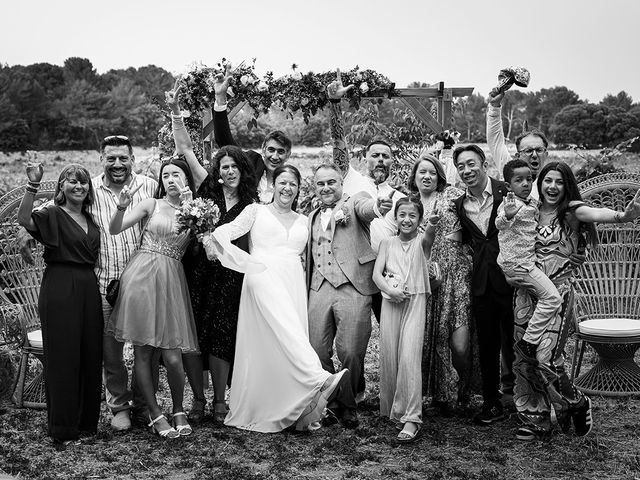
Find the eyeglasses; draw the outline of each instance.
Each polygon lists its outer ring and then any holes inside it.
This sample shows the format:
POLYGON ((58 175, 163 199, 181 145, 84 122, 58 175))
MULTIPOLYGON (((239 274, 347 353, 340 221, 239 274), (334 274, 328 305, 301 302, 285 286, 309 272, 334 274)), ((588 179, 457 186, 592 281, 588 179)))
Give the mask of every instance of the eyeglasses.
POLYGON ((130 141, 128 137, 127 136, 119 135, 110 135, 112 136, 108 136, 103 139, 103 142, 107 142, 115 140, 120 140, 129 142, 130 141))
POLYGON ((534 152, 538 155, 541 155, 547 152, 547 148, 545 147, 539 147, 537 148, 529 148, 521 150, 517 153, 519 153, 526 156, 532 156, 534 152))

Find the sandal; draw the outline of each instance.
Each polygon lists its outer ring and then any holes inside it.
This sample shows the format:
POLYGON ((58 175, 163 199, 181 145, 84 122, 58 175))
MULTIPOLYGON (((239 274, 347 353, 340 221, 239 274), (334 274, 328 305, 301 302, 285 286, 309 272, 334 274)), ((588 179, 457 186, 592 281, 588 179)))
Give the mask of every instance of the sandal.
POLYGON ((153 420, 150 419, 150 423, 148 425, 153 433, 157 433, 160 436, 164 438, 176 438, 180 436, 180 433, 174 428, 170 426, 166 429, 160 430, 157 424, 160 421, 164 419, 168 424, 168 421, 165 416, 161 414, 153 420))
POLYGON ((205 415, 205 409, 206 401, 200 400, 194 400, 192 406, 191 410, 189 411, 188 418, 189 422, 196 424, 202 423, 204 419, 205 415))
MULTIPOLYGON (((421 424, 413 424, 416 425, 416 429, 413 433, 409 431, 404 429, 398 434, 397 439, 398 443, 413 443, 421 436, 422 426, 421 424)), ((405 425, 405 429, 408 424, 413 422, 408 422, 405 425)))
POLYGON ((214 401, 214 421, 220 423, 224 423, 226 417, 229 411, 228 404, 227 406, 226 401, 214 401))
POLYGON ((193 433, 191 426, 187 423, 178 425, 176 421, 176 417, 180 416, 187 417, 186 413, 182 412, 173 413, 172 418, 173 426, 180 436, 187 436, 193 433))

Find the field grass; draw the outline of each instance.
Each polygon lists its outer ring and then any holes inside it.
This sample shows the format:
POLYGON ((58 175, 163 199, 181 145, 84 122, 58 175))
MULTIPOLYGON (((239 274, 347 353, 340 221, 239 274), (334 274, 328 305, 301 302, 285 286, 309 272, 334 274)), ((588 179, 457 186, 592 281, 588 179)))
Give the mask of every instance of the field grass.
MULTIPOLYGON (((521 442, 515 439, 516 422, 513 418, 486 428, 475 426, 471 419, 473 410, 454 418, 437 417, 426 407, 424 436, 413 445, 398 445, 394 440, 397 433, 393 425, 379 417, 376 408, 365 409, 360 415, 361 425, 356 431, 348 431, 335 426, 304 435, 288 433, 272 434, 249 433, 215 424, 210 417, 188 437, 173 441, 163 440, 145 430, 137 429, 124 433, 113 433, 109 426, 110 415, 104 407, 97 435, 62 449, 55 448, 46 435, 46 412, 33 410, 0 409, 0 480, 6 474, 19 478, 62 479, 72 478, 161 479, 418 479, 603 479, 640 479, 640 404, 639 400, 594 398, 595 429, 586 439, 557 434, 545 441, 521 442)), ((45 178, 54 180, 64 164, 71 162, 83 163, 94 175, 101 170, 96 152, 44 152, 41 157, 45 165, 45 178)), ((23 156, 0 154, 0 193, 24 182, 23 156)), ((378 394, 378 329, 374 321, 374 330, 367 356, 367 396, 373 400, 378 394)), ((319 157, 329 157, 329 151, 294 150, 293 160, 306 174, 319 157)), ((170 411, 169 389, 163 380, 159 394, 164 411, 170 411)), ((576 160, 571 152, 552 152, 552 157, 565 155, 567 160, 576 160)), ((140 150, 135 153, 140 161, 151 152, 140 150)), ((637 158, 629 161, 628 169, 636 172, 637 158)), ((473 407, 479 407, 480 396, 473 399, 473 407)), ((188 406, 191 394, 187 387, 188 406)))

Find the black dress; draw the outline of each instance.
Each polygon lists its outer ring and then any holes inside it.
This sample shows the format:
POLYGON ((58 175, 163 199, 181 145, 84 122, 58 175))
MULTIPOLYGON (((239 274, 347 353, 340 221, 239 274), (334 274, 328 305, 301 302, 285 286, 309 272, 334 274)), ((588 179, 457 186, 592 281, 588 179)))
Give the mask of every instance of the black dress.
MULTIPOLYGON (((196 326, 200 350, 206 365, 207 356, 211 355, 231 363, 234 357, 240 296, 244 275, 224 267, 218 262, 209 261, 201 244, 197 242, 185 256, 184 263, 196 326)), ((223 195, 217 188, 210 174, 203 182, 198 191, 198 196, 212 200, 220 207, 221 217, 218 226, 233 221, 246 205, 240 201, 227 212, 223 195)), ((232 243, 245 251, 248 251, 248 233, 232 243)))
POLYGON ((100 232, 90 216, 85 214, 88 226, 87 234, 60 206, 50 206, 32 213, 32 217, 37 229, 29 233, 45 246, 43 258, 46 264, 41 286, 38 304, 42 330, 44 354, 44 369, 49 435, 55 439, 63 441, 76 439, 80 431, 96 433, 100 412, 103 324, 101 301, 94 269, 100 246, 100 232))

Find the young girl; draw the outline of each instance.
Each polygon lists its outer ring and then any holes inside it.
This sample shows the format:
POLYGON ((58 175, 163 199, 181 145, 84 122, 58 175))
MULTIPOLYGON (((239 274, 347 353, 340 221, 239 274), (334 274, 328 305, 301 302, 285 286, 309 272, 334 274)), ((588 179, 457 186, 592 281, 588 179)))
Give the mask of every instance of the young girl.
POLYGON ((380 328, 380 414, 388 417, 403 427, 397 438, 399 442, 412 442, 418 438, 422 423, 422 385, 421 360, 426 313, 427 296, 431 294, 428 275, 428 261, 438 219, 437 212, 431 216, 425 233, 419 234, 418 229, 424 213, 422 202, 406 197, 397 201, 394 214, 399 230, 398 235, 385 240, 381 243, 372 278, 383 294, 380 328))
POLYGON ((174 438, 192 433, 183 410, 184 376, 182 353, 198 352, 195 324, 181 259, 191 238, 188 232, 176 234, 174 230, 175 214, 183 199, 190 199, 194 184, 188 165, 180 159, 172 159, 162 165, 159 175, 160 182, 155 198, 143 200, 124 216, 124 211, 129 204, 135 191, 124 187, 120 194, 118 208, 111 221, 109 228, 111 235, 117 234, 146 218, 140 249, 131 258, 120 279, 120 292, 105 331, 120 341, 130 341, 134 346, 136 378, 149 409, 151 429, 163 437, 174 438), (156 348, 160 349, 167 372, 173 405, 172 426, 163 415, 156 399, 152 378, 151 359, 156 348))

